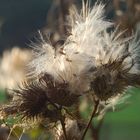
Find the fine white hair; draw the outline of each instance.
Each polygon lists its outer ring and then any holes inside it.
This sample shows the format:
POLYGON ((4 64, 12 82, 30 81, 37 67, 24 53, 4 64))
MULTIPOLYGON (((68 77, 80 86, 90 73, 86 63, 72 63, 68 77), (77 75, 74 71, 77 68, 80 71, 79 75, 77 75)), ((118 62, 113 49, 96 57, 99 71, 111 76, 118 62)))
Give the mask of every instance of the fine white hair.
POLYGON ((121 69, 126 69, 131 66, 129 73, 135 74, 139 73, 139 54, 140 47, 139 49, 140 42, 135 41, 134 37, 124 38, 120 38, 123 32, 119 33, 117 29, 110 33, 106 30, 113 26, 113 23, 105 20, 104 15, 104 3, 97 4, 92 8, 89 7, 88 2, 86 5, 83 1, 83 7, 80 13, 74 6, 70 10, 70 14, 68 18, 68 22, 67 24, 71 27, 70 34, 67 39, 63 46, 59 47, 60 48, 55 48, 50 44, 46 42, 42 42, 41 46, 35 48, 34 55, 35 57, 30 64, 30 75, 35 77, 43 73, 47 73, 53 76, 56 81, 63 82, 69 82, 72 89, 78 91, 77 93, 90 90, 90 69, 96 69, 96 68, 114 61, 118 61, 124 58, 123 65, 122 63, 123 68, 121 69), (131 67, 133 61, 134 65, 131 67), (124 57, 128 55, 128 57, 124 57))

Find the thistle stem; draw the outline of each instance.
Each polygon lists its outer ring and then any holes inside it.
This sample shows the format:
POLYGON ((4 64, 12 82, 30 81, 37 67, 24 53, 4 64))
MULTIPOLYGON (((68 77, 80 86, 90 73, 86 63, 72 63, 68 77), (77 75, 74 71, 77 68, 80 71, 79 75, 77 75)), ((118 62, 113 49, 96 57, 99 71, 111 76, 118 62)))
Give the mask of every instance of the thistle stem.
POLYGON ((66 130, 64 121, 65 120, 61 118, 60 120, 62 127, 65 138, 65 140, 68 140, 66 132, 66 130))
POLYGON ((94 108, 91 116, 86 128, 82 136, 81 140, 84 140, 86 134, 91 124, 92 120, 94 117, 98 108, 99 102, 99 100, 95 101, 95 107, 94 108))
POLYGON ((59 111, 61 115, 60 118, 60 122, 62 126, 63 131, 65 139, 66 140, 68 140, 66 132, 65 123, 65 116, 64 116, 61 114, 62 106, 60 106, 59 111))

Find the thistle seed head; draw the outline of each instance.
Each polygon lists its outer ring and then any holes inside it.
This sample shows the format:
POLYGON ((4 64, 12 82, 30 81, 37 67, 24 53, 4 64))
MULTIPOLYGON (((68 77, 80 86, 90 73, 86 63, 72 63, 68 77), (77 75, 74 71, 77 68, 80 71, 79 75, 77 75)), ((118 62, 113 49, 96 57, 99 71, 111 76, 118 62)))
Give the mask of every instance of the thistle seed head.
POLYGON ((57 116, 59 117, 59 113, 58 108, 60 106, 71 106, 77 102, 79 96, 78 96, 74 94, 74 95, 69 91, 69 87, 68 83, 57 83, 50 75, 46 74, 40 78, 39 81, 36 81, 32 83, 24 83, 23 87, 16 90, 13 90, 14 94, 14 97, 12 102, 8 105, 3 107, 2 111, 7 115, 13 115, 17 113, 23 117, 24 118, 30 119, 31 118, 36 118, 40 117, 41 118, 51 118, 54 120, 56 120, 57 116), (50 110, 50 106, 52 106, 51 108, 50 110))
POLYGON ((30 67, 32 71, 30 74, 35 77, 41 74, 50 74, 54 81, 53 84, 48 83, 48 96, 54 100, 52 101, 65 105, 64 101, 60 100, 59 97, 64 99, 69 98, 73 100, 76 96, 84 94, 85 92, 90 91, 96 95, 100 100, 106 100, 111 97, 123 92, 127 88, 130 86, 140 86, 140 79, 139 81, 140 74, 140 65, 139 58, 140 46, 140 42, 136 41, 136 37, 122 38, 121 36, 123 32, 118 33, 117 27, 113 32, 107 32, 108 29, 113 26, 113 23, 109 22, 104 19, 104 4, 96 4, 93 8, 89 8, 88 4, 83 3, 83 7, 80 13, 74 6, 70 12, 68 20, 68 25, 71 27, 70 34, 63 45, 61 47, 55 48, 46 42, 43 42, 40 47, 35 47, 35 59, 31 62, 30 67), (55 82, 56 88, 54 85, 55 82))
POLYGON ((46 90, 46 94, 51 101, 59 105, 66 106, 67 106, 67 107, 72 105, 78 101, 78 99, 79 95, 78 95, 71 93, 69 85, 70 84, 64 81, 61 83, 60 83, 56 81, 54 81, 53 77, 49 76, 51 75, 45 74, 43 74, 45 75, 40 78, 40 82, 46 87, 45 90, 46 90))
POLYGON ((12 91, 15 93, 13 100, 9 105, 4 107, 3 110, 3 112, 7 115, 12 115, 18 113, 24 118, 28 118, 28 119, 32 118, 36 118, 42 115, 45 112, 50 110, 47 109, 47 105, 51 104, 50 103, 46 94, 45 90, 44 90, 40 87, 38 85, 34 84, 29 85, 25 84, 24 87, 25 88, 21 88, 17 90, 12 91))

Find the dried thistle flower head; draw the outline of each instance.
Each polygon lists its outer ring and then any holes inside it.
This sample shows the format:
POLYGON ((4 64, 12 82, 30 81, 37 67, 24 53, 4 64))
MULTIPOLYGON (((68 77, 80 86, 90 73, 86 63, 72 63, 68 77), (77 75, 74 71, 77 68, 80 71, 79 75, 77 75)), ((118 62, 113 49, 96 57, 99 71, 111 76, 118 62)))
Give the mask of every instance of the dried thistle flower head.
POLYGON ((42 44, 42 46, 35 48, 35 52, 34 53, 35 57, 29 66, 30 71, 29 75, 32 77, 41 77, 41 75, 48 74, 52 76, 55 82, 56 81, 59 83, 68 83, 70 92, 77 95, 81 95, 82 92, 88 90, 88 81, 86 73, 84 71, 85 68, 87 69, 88 66, 86 67, 85 66, 86 62, 84 61, 90 61, 88 57, 86 58, 89 60, 85 60, 85 59, 81 54, 77 56, 77 54, 74 54, 74 56, 70 57, 65 53, 63 46, 58 48, 55 48, 47 43, 46 44, 42 44), (37 53, 36 51, 37 49, 37 53))
POLYGON ((65 81, 61 83, 58 83, 60 82, 54 80, 53 77, 47 74, 44 75, 44 77, 43 75, 39 81, 44 85, 46 93, 49 99, 53 102, 59 105, 64 106, 71 106, 75 103, 77 102, 79 96, 71 92, 69 85, 69 83, 65 82, 65 81))
POLYGON ((6 115, 13 115, 17 113, 18 112, 21 117, 27 119, 42 118, 49 118, 55 120, 56 117, 56 120, 58 115, 59 117, 59 109, 58 111, 59 106, 70 106, 74 104, 78 97, 76 96, 72 96, 72 94, 68 94, 67 88, 67 84, 61 84, 53 83, 52 79, 48 76, 44 77, 47 78, 47 82, 46 80, 43 86, 42 82, 36 82, 28 84, 24 84, 23 87, 16 90, 13 90, 14 94, 13 100, 9 105, 5 106, 2 108, 2 112, 6 115))
POLYGON ((86 57, 88 57, 90 61, 86 61, 85 67, 90 69, 84 69, 87 74, 90 81, 90 90, 99 100, 103 100, 105 101, 112 97, 117 95, 121 93, 130 86, 140 86, 140 64, 139 60, 140 42, 137 35, 133 37, 125 38, 120 38, 123 32, 117 33, 117 28, 114 32, 108 33, 107 30, 114 25, 113 23, 105 21, 103 17, 104 11, 104 5, 100 4, 99 5, 95 5, 93 9, 88 8, 88 4, 83 4, 83 8, 81 13, 79 14, 76 9, 72 10, 71 9, 70 24, 72 28, 71 30, 71 34, 66 41, 70 44, 63 47, 67 55, 77 52, 87 59, 86 57))
MULTIPOLYGON (((139 73, 131 73, 131 69, 133 68, 134 63, 132 58, 132 61, 130 64, 125 64, 125 59, 131 58, 130 56, 125 56, 125 58, 121 58, 117 60, 111 61, 106 64, 102 64, 102 65, 93 70, 92 77, 91 86, 91 90, 93 90, 95 94, 98 98, 102 100, 106 100, 111 97, 120 93, 124 92, 128 87, 129 86, 136 86, 140 85, 140 77, 139 73)), ((130 55, 129 52, 128 55, 130 55)))
POLYGON ((117 34, 117 28, 114 32, 108 33, 107 30, 114 25, 110 22, 109 22, 104 19, 104 4, 97 4, 91 9, 90 9, 87 1, 86 5, 83 1, 83 7, 80 14, 77 9, 73 7, 70 11, 69 22, 69 26, 71 26, 70 36, 67 39, 63 46, 58 48, 55 48, 46 42, 42 43, 40 49, 39 47, 35 48, 35 59, 31 62, 30 67, 31 71, 30 75, 37 76, 43 73, 47 73, 53 77, 58 83, 63 83, 63 81, 69 85, 69 89, 70 93, 81 95, 87 91, 91 91, 98 99, 102 100, 106 100, 122 92, 130 86, 136 86, 140 85, 140 81, 139 79, 140 73, 139 64, 140 66, 139 60, 140 42, 136 41, 134 37, 125 38, 121 38, 122 32, 117 34))
POLYGON ((25 83, 24 87, 17 90, 14 90, 14 97, 12 102, 8 105, 3 107, 3 112, 7 115, 12 115, 18 113, 24 118, 30 119, 31 118, 43 117, 44 114, 47 118, 47 110, 48 111, 50 112, 48 114, 51 115, 51 111, 50 109, 49 111, 47 107, 50 103, 46 94, 46 91, 38 85, 36 83, 28 85, 26 84, 25 83))

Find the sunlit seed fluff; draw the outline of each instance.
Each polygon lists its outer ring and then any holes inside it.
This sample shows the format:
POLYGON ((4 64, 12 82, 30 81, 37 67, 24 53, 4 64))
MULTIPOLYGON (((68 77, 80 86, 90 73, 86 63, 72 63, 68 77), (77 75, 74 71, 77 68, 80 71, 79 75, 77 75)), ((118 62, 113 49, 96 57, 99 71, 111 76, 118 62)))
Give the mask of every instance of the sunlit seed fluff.
POLYGON ((127 38, 122 38, 123 32, 118 33, 117 27, 112 33, 108 33, 107 30, 108 28, 112 27, 113 24, 104 20, 103 16, 104 12, 104 5, 100 4, 99 5, 95 5, 93 9, 89 9, 87 5, 83 5, 82 14, 80 14, 75 10, 71 11, 71 23, 72 29, 71 34, 68 38, 67 41, 73 45, 65 46, 64 49, 67 53, 67 54, 71 54, 71 52, 78 52, 87 55, 92 61, 86 61, 91 67, 87 73, 91 71, 90 78, 90 84, 91 90, 98 99, 103 100, 107 100, 112 97, 116 96, 118 94, 123 92, 129 86, 139 86, 140 84, 139 54, 140 48, 140 41, 138 41, 137 35, 127 38))
POLYGON ((104 4, 96 4, 93 8, 89 8, 88 4, 83 4, 83 7, 80 13, 75 7, 70 10, 69 21, 68 25, 71 26, 70 36, 67 39, 63 46, 54 49, 51 45, 46 42, 42 43, 41 47, 37 49, 37 53, 35 53, 35 59, 31 62, 30 67, 32 71, 32 76, 37 76, 43 73, 47 73, 54 77, 55 80, 59 83, 65 82, 69 83, 70 91, 75 94, 80 94, 85 92, 90 91, 97 97, 101 100, 107 100, 113 96, 115 96, 119 93, 121 93, 129 86, 140 86, 140 73, 139 64, 140 66, 139 58, 140 46, 140 42, 136 41, 135 37, 123 38, 121 36, 123 32, 118 33, 117 29, 109 34, 107 31, 108 29, 113 26, 113 23, 109 22, 104 19, 104 4))
MULTIPOLYGON (((91 61, 89 57, 87 57, 85 53, 81 54, 77 52, 72 52, 72 54, 67 54, 64 50, 64 46, 63 46, 60 48, 55 48, 46 42, 46 43, 36 48, 34 53, 35 55, 35 57, 29 66, 30 70, 29 76, 30 75, 33 77, 37 77, 46 74, 48 74, 52 76, 56 82, 60 83, 64 83, 64 82, 69 84, 69 89, 72 94, 82 95, 81 94, 81 93, 87 91, 89 88, 89 84, 88 86, 89 80, 87 77, 88 76, 86 72, 90 67, 90 65, 86 62, 90 62, 91 61)), ((72 44, 66 44, 66 45, 71 47, 72 44)))

